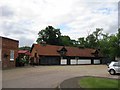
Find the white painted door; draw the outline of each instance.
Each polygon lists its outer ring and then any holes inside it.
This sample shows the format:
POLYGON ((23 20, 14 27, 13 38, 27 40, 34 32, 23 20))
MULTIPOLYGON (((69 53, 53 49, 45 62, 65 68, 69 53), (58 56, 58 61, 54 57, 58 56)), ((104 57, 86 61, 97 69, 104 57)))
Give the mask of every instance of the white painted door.
POLYGON ((94 59, 94 64, 100 64, 100 60, 98 59, 94 59))
POLYGON ((61 59, 61 65, 66 65, 67 63, 67 59, 61 59))
POLYGON ((91 59, 79 59, 78 62, 78 64, 91 64, 91 59))
POLYGON ((77 64, 77 60, 75 59, 71 59, 71 63, 70 61, 71 65, 77 64))

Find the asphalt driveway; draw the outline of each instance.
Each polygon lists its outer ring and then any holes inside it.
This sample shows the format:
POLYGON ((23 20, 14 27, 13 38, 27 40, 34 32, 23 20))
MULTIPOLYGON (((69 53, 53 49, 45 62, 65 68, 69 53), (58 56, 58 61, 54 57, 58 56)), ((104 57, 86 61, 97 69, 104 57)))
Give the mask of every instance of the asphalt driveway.
POLYGON ((60 83, 66 79, 73 78, 71 77, 88 76, 94 76, 105 77, 114 78, 118 78, 118 76, 116 75, 110 75, 107 71, 107 66, 105 65, 77 65, 73 66, 37 66, 31 67, 33 66, 18 68, 7 70, 3 70, 2 77, 2 87, 5 88, 56 88, 60 83))

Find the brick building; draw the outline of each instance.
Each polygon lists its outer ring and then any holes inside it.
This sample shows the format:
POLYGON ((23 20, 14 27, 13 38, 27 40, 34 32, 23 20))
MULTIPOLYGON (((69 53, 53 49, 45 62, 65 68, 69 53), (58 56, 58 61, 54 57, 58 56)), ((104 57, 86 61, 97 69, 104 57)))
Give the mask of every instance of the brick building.
POLYGON ((2 66, 1 65, 2 69, 11 68, 15 67, 16 61, 16 59, 18 55, 18 49, 19 41, 4 37, 1 37, 0 35, 0 62, 2 66))
POLYGON ((100 50, 88 48, 72 47, 67 46, 63 46, 47 45, 37 44, 33 44, 31 50, 31 57, 33 61, 34 59, 34 63, 36 63, 38 65, 69 65, 73 64, 71 65, 82 64, 99 64, 103 62, 101 60, 102 56, 100 52, 100 50))

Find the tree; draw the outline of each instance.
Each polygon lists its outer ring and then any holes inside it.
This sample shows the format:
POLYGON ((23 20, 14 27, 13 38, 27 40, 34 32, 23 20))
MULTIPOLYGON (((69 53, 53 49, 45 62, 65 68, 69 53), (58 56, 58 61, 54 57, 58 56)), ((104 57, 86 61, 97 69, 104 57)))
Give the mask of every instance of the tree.
POLYGON ((93 32, 93 34, 97 42, 99 41, 99 37, 101 36, 103 29, 104 28, 96 28, 96 31, 93 32))
POLYGON ((60 29, 55 29, 54 27, 50 26, 46 27, 46 28, 41 30, 40 32, 39 30, 37 41, 35 42, 40 43, 43 41, 44 41, 48 44, 55 45, 60 45, 60 38, 61 34, 60 29))
POLYGON ((87 36, 86 41, 86 42, 85 46, 91 48, 99 48, 100 47, 99 44, 99 40, 102 33, 102 30, 104 29, 100 28, 96 28, 96 31, 95 31, 91 34, 87 36))
POLYGON ((108 34, 102 34, 103 38, 99 40, 99 43, 101 51, 103 55, 109 57, 113 60, 116 58, 114 57, 120 57, 120 30, 119 32, 120 29, 119 29, 117 34, 113 35, 108 36, 110 35, 108 34))
POLYGON ((78 47, 79 46, 79 42, 78 41, 73 39, 72 41, 71 39, 72 45, 73 46, 78 47))
POLYGON ((79 46, 84 47, 86 47, 86 42, 84 37, 80 38, 78 38, 79 46))
POLYGON ((120 57, 120 29, 119 27, 118 32, 116 35, 112 35, 110 38, 111 52, 112 57, 120 57))
POLYGON ((91 48, 96 48, 97 46, 97 44, 95 36, 93 34, 89 34, 91 35, 87 36, 86 41, 86 47, 91 48))
POLYGON ((101 52, 102 53, 104 57, 110 57, 110 45, 109 41, 110 37, 108 33, 104 34, 102 32, 102 39, 99 40, 99 45, 101 52))
POLYGON ((117 41, 118 43, 116 35, 111 35, 110 38, 109 42, 110 44, 109 43, 110 47, 110 56, 111 58, 115 58, 117 56, 118 52, 118 45, 117 41))
POLYGON ((20 49, 18 50, 26 50, 30 51, 31 47, 27 46, 23 46, 18 48, 20 49))
POLYGON ((70 46, 72 46, 73 45, 71 40, 69 36, 62 36, 60 37, 61 41, 61 45, 70 46))

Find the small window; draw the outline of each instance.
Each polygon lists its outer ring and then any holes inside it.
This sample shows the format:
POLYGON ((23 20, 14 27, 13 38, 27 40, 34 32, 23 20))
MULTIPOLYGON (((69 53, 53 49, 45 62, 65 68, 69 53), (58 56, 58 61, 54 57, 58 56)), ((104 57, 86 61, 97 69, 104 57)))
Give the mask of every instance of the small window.
POLYGON ((14 61, 14 50, 10 50, 10 61, 14 61))

